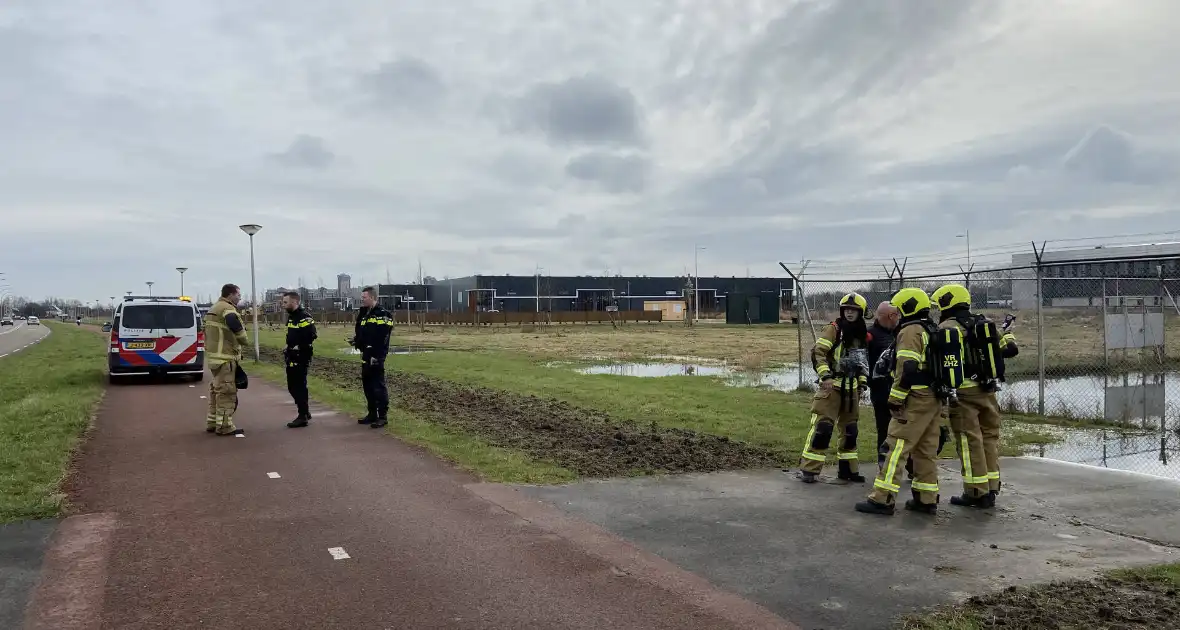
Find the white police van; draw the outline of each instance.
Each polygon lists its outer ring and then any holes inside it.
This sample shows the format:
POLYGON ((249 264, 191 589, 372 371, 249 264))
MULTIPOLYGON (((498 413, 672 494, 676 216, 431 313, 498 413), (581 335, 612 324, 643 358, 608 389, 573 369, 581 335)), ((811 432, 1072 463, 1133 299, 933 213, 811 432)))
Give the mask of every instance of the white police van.
POLYGON ((204 376, 205 339, 202 322, 197 309, 189 297, 127 296, 116 308, 111 324, 108 358, 108 376, 114 382, 118 376, 149 375, 189 375, 199 382, 204 376))

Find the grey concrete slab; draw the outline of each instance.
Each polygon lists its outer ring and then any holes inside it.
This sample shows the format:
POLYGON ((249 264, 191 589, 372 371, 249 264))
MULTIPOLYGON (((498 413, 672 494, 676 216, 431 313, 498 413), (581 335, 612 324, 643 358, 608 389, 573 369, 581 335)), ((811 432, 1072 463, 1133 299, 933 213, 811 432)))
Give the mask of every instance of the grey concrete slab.
POLYGON ((22 521, 0 526, 0 628, 18 628, 22 625, 26 606, 40 576, 43 559, 52 535, 60 521, 56 519, 22 521))
POLYGON ((893 517, 859 514, 852 509, 871 485, 802 484, 780 471, 739 472, 583 482, 554 487, 516 486, 519 490, 605 528, 658 555, 766 607, 803 628, 886 628, 897 615, 1014 585, 1093 576, 1098 568, 1180 561, 1180 483, 1042 460, 1013 459, 1005 462, 1005 489, 997 509, 980 511, 950 506, 946 501, 959 487, 958 472, 947 462, 942 469, 943 508, 936 517, 900 511, 893 517))

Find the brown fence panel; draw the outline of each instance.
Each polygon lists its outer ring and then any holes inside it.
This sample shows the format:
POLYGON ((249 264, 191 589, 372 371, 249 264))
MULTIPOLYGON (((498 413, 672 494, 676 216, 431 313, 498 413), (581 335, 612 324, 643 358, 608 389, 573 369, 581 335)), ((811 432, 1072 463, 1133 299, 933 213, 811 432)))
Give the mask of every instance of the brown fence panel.
MULTIPOLYGON (((496 326, 523 325, 533 325, 608 324, 613 321, 617 323, 657 323, 663 321, 662 312, 635 310, 610 313, 599 311, 559 311, 550 313, 525 311, 519 312, 508 311, 494 312, 461 313, 396 311, 394 314, 395 322, 404 325, 496 326)), ((334 314, 316 317, 317 321, 334 322, 341 319, 334 314)), ((351 323, 353 315, 343 323, 351 323)))

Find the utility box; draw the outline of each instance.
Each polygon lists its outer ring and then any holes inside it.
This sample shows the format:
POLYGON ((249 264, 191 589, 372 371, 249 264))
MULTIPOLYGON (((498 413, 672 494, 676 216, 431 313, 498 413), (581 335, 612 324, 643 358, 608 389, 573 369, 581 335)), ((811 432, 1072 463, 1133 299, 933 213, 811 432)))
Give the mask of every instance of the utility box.
POLYGON ((680 321, 684 319, 687 311, 686 302, 679 300, 650 300, 643 303, 643 307, 645 311, 658 311, 662 312, 662 321, 680 321))
POLYGON ((777 292, 766 291, 757 293, 731 293, 726 296, 726 324, 775 324, 780 323, 780 297, 777 292))

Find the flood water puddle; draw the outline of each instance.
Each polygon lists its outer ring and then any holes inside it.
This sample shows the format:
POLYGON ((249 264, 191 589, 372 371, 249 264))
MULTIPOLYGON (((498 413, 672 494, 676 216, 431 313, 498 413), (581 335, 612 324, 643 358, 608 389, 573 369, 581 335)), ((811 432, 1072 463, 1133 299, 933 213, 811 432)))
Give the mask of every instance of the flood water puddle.
MULTIPOLYGON (((1035 447, 1028 455, 1180 479, 1180 406, 1167 403, 1180 397, 1180 373, 1132 374, 1112 376, 1085 376, 1045 379, 1045 410, 1047 415, 1122 423, 1119 430, 1069 429, 1048 425, 1027 425, 1032 429, 1054 434, 1063 441, 1054 444, 1035 447)), ((788 365, 756 372, 740 370, 724 362, 676 361, 603 364, 576 368, 579 373, 652 378, 676 376, 717 377, 729 386, 769 388, 786 392, 796 391, 801 381, 809 386, 814 384, 814 374, 808 364, 800 373, 799 365, 788 365)), ((1008 381, 997 395, 1003 412, 1037 413, 1040 387, 1035 378, 1008 381)))

